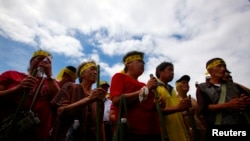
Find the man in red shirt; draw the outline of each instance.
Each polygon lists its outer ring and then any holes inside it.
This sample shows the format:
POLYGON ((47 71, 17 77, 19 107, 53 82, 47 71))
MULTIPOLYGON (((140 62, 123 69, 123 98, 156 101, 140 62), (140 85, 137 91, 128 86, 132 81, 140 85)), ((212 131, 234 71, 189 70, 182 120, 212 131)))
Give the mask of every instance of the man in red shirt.
POLYGON ((27 92, 27 97, 25 102, 21 110, 26 110, 24 111, 32 110, 39 117, 40 123, 33 129, 23 136, 20 137, 16 136, 16 133, 10 133, 11 138, 16 138, 12 140, 20 139, 28 141, 42 141, 48 136, 49 132, 52 128, 54 115, 52 108, 51 110, 50 101, 59 90, 59 87, 55 79, 53 79, 52 75, 51 54, 48 52, 43 50, 39 50, 34 52, 32 57, 30 60, 28 74, 12 70, 7 70, 9 71, 3 72, 0 76, 0 114, 1 112, 0 119, 1 121, 10 115, 15 113, 17 108, 21 101, 22 95, 27 92), (42 79, 43 81, 41 88, 36 97, 36 99, 31 109, 30 108, 33 99, 37 88, 42 79), (38 67, 42 68, 43 72, 37 73, 38 67))
MULTIPOLYGON (((126 54, 123 58, 123 62, 125 66, 124 71, 114 74, 111 81, 110 94, 111 99, 113 103, 112 107, 117 107, 114 109, 118 109, 119 102, 122 94, 124 94, 126 98, 127 108, 128 112, 126 116, 127 120, 129 123, 131 132, 131 136, 130 141, 161 141, 161 135, 158 114, 154 102, 154 94, 151 90, 158 84, 156 78, 150 78, 146 85, 142 82, 138 81, 138 77, 142 75, 144 71, 144 61, 143 59, 144 53, 136 51, 131 51, 126 54)), ((117 114, 113 117, 117 120, 117 114)))

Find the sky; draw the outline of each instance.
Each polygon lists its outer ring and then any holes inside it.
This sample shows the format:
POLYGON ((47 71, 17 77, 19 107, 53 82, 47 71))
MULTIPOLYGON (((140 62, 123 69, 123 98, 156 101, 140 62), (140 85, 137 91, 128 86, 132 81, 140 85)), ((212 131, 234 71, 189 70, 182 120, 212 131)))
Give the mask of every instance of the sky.
POLYGON ((250 81, 249 76, 250 72, 249 65, 250 55, 249 51, 250 47, 250 0, 141 0, 31 0, 0 0, 0 46, 1 50, 0 55, 0 73, 9 70, 15 70, 23 72, 27 72, 29 60, 33 52, 39 49, 43 49, 49 51, 53 56, 53 73, 55 77, 63 67, 70 65, 77 67, 81 63, 88 60, 95 60, 100 66, 100 79, 110 82, 112 76, 123 69, 122 56, 130 51, 135 50, 144 52, 145 70, 143 74, 139 77, 139 81, 147 82, 151 73, 155 74, 155 69, 157 65, 164 61, 174 63, 174 78, 169 84, 174 86, 176 80, 187 73, 191 77, 189 94, 195 98, 195 82, 204 82, 206 69, 205 65, 208 60, 215 57, 220 57, 225 60, 228 68, 232 73, 234 81, 250 87, 250 81))

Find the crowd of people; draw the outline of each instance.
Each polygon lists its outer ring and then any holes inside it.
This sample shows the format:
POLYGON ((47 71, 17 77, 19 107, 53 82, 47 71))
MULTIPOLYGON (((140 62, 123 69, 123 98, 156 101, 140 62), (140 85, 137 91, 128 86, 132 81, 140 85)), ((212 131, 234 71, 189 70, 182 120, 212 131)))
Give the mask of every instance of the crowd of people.
POLYGON ((44 50, 36 50, 30 58, 28 72, 20 72, 13 70, 4 71, 0 75, 0 123, 1 127, 0 132, 0 140, 5 141, 23 140, 30 141, 115 141, 125 140, 119 138, 118 133, 123 132, 128 136, 130 141, 209 141, 211 134, 210 129, 216 127, 225 125, 235 127, 242 125, 250 125, 250 89, 238 83, 234 82, 225 62, 222 58, 213 58, 207 61, 206 66, 207 73, 209 77, 206 81, 196 84, 196 98, 192 97, 188 94, 190 86, 189 82, 191 78, 190 75, 185 74, 176 81, 174 87, 169 84, 174 79, 174 64, 164 61, 159 63, 155 69, 155 76, 151 75, 147 82, 142 82, 137 79, 144 73, 144 53, 139 51, 130 51, 125 54, 122 60, 124 67, 121 71, 114 74, 111 78, 110 83, 106 80, 99 80, 98 66, 94 60, 90 60, 80 63, 78 67, 71 66, 67 66, 60 71, 55 79, 52 75, 52 54, 44 50), (16 123, 20 118, 23 111, 32 112, 38 119, 37 124, 19 134, 17 130, 10 130, 14 128, 21 128, 16 123), (119 107, 122 100, 126 100, 126 107, 127 111, 122 115, 129 124, 128 132, 124 131, 119 123, 119 107), (75 83, 77 78, 80 83, 75 83), (94 83, 98 83, 95 88, 94 83), (117 138, 113 138, 115 134, 117 138), (9 129, 6 127, 13 127, 9 129))

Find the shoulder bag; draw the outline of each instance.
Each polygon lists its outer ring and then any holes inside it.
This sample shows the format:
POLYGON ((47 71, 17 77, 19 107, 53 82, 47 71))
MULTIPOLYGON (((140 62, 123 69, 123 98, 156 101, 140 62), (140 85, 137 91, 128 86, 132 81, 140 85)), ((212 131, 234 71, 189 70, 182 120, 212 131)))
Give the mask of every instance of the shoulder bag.
POLYGON ((38 86, 36 90, 31 104, 28 111, 22 111, 23 106, 25 101, 26 101, 28 94, 28 92, 25 92, 22 97, 21 100, 21 101, 17 108, 16 112, 12 115, 9 116, 3 120, 0 129, 0 140, 3 141, 10 141, 18 139, 26 134, 37 125, 40 123, 40 119, 38 117, 32 110, 32 108, 35 102, 37 96, 41 88, 44 81, 44 77, 43 77, 38 86))

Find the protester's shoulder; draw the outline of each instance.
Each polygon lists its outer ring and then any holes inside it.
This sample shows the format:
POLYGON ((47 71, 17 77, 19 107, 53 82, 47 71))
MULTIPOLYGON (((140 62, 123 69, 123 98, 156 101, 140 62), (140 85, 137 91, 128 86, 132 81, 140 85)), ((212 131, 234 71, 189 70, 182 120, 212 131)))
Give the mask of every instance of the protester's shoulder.
POLYGON ((242 92, 247 94, 250 95, 250 88, 246 86, 236 82, 235 82, 232 84, 242 92))
POLYGON ((78 87, 76 86, 78 85, 72 82, 68 82, 64 84, 60 89, 59 93, 57 93, 51 102, 53 104, 58 103, 58 101, 61 101, 63 99, 68 99, 65 97, 70 97, 72 92, 74 89, 74 88, 78 87))
POLYGON ((112 77, 113 81, 115 79, 120 79, 126 76, 124 73, 115 73, 112 77))
POLYGON ((25 74, 25 73, 14 70, 8 70, 4 72, 3 71, 0 75, 3 76, 19 75, 25 76, 28 74, 25 74))
POLYGON ((66 83, 62 85, 62 89, 67 89, 77 87, 77 85, 80 85, 73 82, 66 82, 66 83))
POLYGON ((198 88, 203 89, 207 88, 210 84, 207 82, 203 82, 198 84, 198 88))
POLYGON ((124 76, 125 76, 125 74, 120 72, 116 73, 112 76, 114 77, 121 76, 119 77, 124 76))

